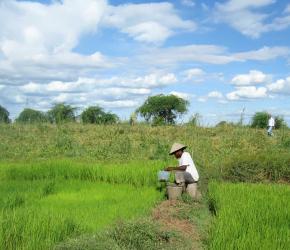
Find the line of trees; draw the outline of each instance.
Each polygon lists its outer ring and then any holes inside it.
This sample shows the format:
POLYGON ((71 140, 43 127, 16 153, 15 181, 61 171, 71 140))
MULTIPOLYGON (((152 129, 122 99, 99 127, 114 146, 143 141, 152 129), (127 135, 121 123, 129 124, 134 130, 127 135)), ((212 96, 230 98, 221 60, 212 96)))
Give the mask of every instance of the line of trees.
MULTIPOLYGON (((76 108, 64 103, 60 103, 54 105, 49 111, 43 112, 29 108, 25 108, 14 121, 17 123, 31 124, 34 123, 44 123, 46 122, 60 124, 58 123, 71 122, 75 122, 77 119, 76 112, 76 108)), ((86 109, 81 113, 80 118, 83 123, 102 124, 113 124, 119 122, 119 117, 115 114, 109 112, 105 112, 102 107, 96 106, 91 106, 86 109)), ((4 107, 0 106, 0 123, 10 123, 11 121, 9 118, 9 113, 4 107)))
MULTIPOLYGON (((97 124, 114 124, 120 121, 119 117, 115 114, 109 112, 105 112, 104 109, 98 106, 90 106, 83 111, 80 116, 76 117, 76 108, 64 103, 55 104, 48 112, 43 112, 27 108, 23 110, 15 120, 18 123, 33 123, 48 122, 53 123, 74 122, 78 119, 84 123, 97 124)), ((176 123, 176 119, 179 118, 188 111, 189 101, 174 95, 165 95, 161 94, 159 95, 151 96, 130 116, 130 125, 136 123, 138 115, 144 118, 145 121, 153 125, 172 125, 176 123)), ((266 128, 268 124, 268 119, 270 118, 270 114, 266 112, 257 112, 252 118, 250 125, 251 127, 262 128, 266 128)), ((9 112, 4 107, 0 106, 0 123, 8 123, 12 121, 9 118, 9 112)), ((275 128, 278 129, 287 125, 282 117, 277 116, 275 119, 275 128)), ((189 125, 198 126, 199 124, 200 116, 197 112, 188 122, 189 125)), ((241 124, 236 124, 222 121, 216 125, 218 126, 229 125, 243 125, 241 124)))

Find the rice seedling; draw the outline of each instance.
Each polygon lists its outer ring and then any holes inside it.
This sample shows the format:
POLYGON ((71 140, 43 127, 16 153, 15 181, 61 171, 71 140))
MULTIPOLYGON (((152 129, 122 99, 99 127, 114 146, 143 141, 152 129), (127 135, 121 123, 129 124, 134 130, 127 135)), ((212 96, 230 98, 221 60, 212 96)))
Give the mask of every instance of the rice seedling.
POLYGON ((215 215, 211 231, 210 249, 288 249, 290 244, 290 203, 289 199, 290 191, 290 187, 286 185, 245 184, 211 183, 209 186, 209 192, 210 206, 212 211, 215 215))
POLYGON ((123 184, 113 184, 75 180, 69 180, 53 183, 53 192, 51 192, 51 182, 43 183, 43 180, 23 181, 5 181, 0 184, 0 188, 2 194, 8 191, 9 187, 14 187, 15 192, 22 193, 22 197, 27 197, 27 201, 19 203, 19 199, 10 199, 7 207, 7 201, 0 200, 0 249, 50 249, 54 244, 79 235, 87 233, 93 233, 105 228, 119 220, 127 220, 147 214, 153 205, 162 198, 162 194, 157 192, 153 187, 149 187, 135 188, 131 185, 123 184), (44 195, 44 190, 48 190, 44 195))

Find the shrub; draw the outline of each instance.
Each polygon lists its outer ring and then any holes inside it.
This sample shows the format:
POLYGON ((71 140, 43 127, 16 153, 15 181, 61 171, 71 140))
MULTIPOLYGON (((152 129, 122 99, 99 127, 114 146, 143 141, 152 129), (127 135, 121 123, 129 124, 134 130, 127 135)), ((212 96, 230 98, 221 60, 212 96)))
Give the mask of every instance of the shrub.
POLYGON ((39 123, 48 121, 47 117, 44 113, 40 111, 27 108, 21 112, 16 120, 16 122, 25 123, 39 123))
POLYGON ((251 126, 251 127, 260 128, 266 128, 268 124, 268 120, 270 116, 271 115, 266 112, 259 112, 255 113, 255 114, 252 119, 251 126))
POLYGON ((9 113, 5 108, 0 105, 0 123, 9 123, 10 121, 9 117, 9 113))

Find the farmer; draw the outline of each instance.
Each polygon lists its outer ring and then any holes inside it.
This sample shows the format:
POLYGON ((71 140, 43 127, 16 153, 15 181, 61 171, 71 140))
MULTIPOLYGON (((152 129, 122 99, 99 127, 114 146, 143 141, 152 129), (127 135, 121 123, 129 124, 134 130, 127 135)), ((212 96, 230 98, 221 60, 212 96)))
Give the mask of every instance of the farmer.
POLYGON ((272 116, 271 114, 270 117, 268 121, 268 128, 267 132, 269 136, 273 136, 273 132, 272 131, 275 126, 275 120, 272 116))
POLYGON ((189 153, 188 152, 184 152, 184 150, 187 146, 178 143, 174 143, 172 146, 169 154, 175 156, 179 163, 177 167, 168 167, 164 169, 167 171, 174 171, 172 170, 182 171, 184 176, 184 180, 186 185, 198 182, 199 178, 199 175, 196 168, 194 163, 189 153))

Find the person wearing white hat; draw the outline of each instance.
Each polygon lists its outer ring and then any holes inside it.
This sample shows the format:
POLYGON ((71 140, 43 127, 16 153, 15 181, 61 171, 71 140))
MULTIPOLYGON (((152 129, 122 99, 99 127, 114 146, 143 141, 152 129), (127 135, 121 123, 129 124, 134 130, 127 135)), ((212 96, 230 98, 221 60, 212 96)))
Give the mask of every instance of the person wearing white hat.
POLYGON ((175 156, 179 163, 177 167, 168 167, 164 169, 167 171, 173 171, 175 170, 184 172, 184 176, 185 184, 189 184, 193 183, 198 182, 199 178, 199 175, 195 165, 189 153, 184 151, 184 150, 188 147, 184 145, 179 143, 174 143, 172 146, 169 154, 175 156))

